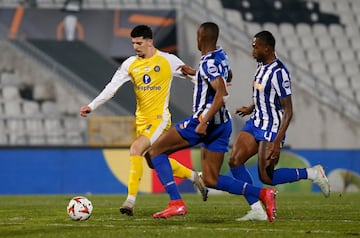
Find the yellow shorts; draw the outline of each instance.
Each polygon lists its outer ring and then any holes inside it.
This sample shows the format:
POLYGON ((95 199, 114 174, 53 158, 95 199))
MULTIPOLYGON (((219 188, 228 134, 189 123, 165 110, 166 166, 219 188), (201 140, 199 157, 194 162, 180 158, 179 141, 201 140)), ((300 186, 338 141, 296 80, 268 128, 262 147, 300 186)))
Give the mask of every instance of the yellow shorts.
POLYGON ((142 135, 146 136, 150 141, 151 145, 157 140, 162 133, 168 130, 171 126, 171 121, 170 119, 166 120, 165 121, 163 117, 159 119, 152 119, 146 120, 136 121, 136 136, 138 137, 142 135))

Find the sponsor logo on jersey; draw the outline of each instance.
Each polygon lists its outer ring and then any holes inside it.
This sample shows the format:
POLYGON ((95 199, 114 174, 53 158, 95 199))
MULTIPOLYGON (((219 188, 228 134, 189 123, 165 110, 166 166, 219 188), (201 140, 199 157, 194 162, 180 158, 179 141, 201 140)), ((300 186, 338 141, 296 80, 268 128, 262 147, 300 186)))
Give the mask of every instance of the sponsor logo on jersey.
POLYGON ((285 80, 284 82, 283 80, 282 86, 285 88, 290 88, 290 81, 289 80, 285 80))
POLYGON ((143 81, 145 84, 149 84, 151 81, 151 77, 147 74, 146 73, 143 77, 143 81))
POLYGON ((211 66, 208 68, 208 72, 213 75, 217 74, 218 72, 218 68, 215 66, 211 66))
POLYGON ((152 86, 146 85, 148 86, 137 86, 137 90, 144 91, 152 91, 154 90, 159 91, 161 90, 161 86, 152 86))
POLYGON ((147 126, 144 132, 146 133, 150 133, 150 130, 152 126, 152 124, 151 124, 147 125, 147 126))
POLYGON ((264 86, 255 81, 254 80, 253 87, 255 88, 262 91, 263 89, 264 91, 264 86))

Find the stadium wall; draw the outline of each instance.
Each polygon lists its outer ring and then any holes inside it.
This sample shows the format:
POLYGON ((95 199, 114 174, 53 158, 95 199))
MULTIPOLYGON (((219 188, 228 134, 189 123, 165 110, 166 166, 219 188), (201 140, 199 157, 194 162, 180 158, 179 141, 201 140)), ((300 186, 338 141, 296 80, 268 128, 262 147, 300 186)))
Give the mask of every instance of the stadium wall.
MULTIPOLYGON (((0 153, 0 195, 37 194, 126 194, 128 174, 130 163, 128 156, 128 149, 75 148, 1 148, 0 153)), ((360 191, 360 150, 284 150, 281 156, 279 167, 306 167, 321 164, 325 167, 331 184, 331 190, 340 192, 351 191, 360 191)), ((164 191, 154 171, 149 169, 144 161, 144 174, 140 188, 141 193, 159 193, 164 191)), ((171 156, 185 165, 200 171, 200 150, 196 148, 183 150, 171 156)), ((313 186, 309 180, 296 183, 277 186, 278 190, 284 192, 312 191, 319 192, 318 188, 313 186)), ((191 182, 187 180, 177 179, 177 183, 181 192, 186 193, 192 193, 196 192, 191 182)), ((254 184, 261 185, 257 175, 256 158, 254 157, 248 161, 247 165, 254 179, 254 184)), ((229 174, 229 167, 225 163, 220 173, 229 174)), ((226 161, 230 155, 226 154, 226 161)))

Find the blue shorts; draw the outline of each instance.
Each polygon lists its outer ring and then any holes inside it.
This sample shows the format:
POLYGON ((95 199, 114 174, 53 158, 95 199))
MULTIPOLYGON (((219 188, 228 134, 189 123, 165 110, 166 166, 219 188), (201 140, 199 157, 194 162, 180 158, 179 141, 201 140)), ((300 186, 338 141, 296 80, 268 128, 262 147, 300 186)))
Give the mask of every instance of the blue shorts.
POLYGON ((214 152, 228 152, 228 149, 232 127, 231 120, 229 120, 225 123, 221 124, 209 124, 208 127, 206 136, 202 136, 196 133, 195 130, 200 121, 196 118, 190 117, 186 119, 177 123, 175 127, 182 137, 189 142, 190 146, 193 146, 202 143, 202 147, 214 152))
MULTIPOLYGON (((251 117, 251 119, 247 120, 245 125, 243 126, 242 131, 245 131, 249 133, 254 136, 254 137, 257 142, 261 141, 265 141, 272 142, 274 141, 277 135, 277 132, 273 132, 265 130, 263 130, 259 128, 254 125, 254 121, 251 117)), ((285 135, 282 141, 282 144, 284 144, 285 140, 285 135)))

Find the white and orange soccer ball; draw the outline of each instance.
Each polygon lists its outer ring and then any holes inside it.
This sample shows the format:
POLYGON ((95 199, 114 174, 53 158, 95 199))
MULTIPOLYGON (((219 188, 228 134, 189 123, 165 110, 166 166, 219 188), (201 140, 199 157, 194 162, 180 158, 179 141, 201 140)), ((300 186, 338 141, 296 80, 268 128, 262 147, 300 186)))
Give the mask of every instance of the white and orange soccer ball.
POLYGON ((67 207, 67 212, 71 219, 77 221, 87 220, 91 216, 93 208, 93 206, 90 200, 85 197, 81 196, 76 196, 71 199, 67 207))

